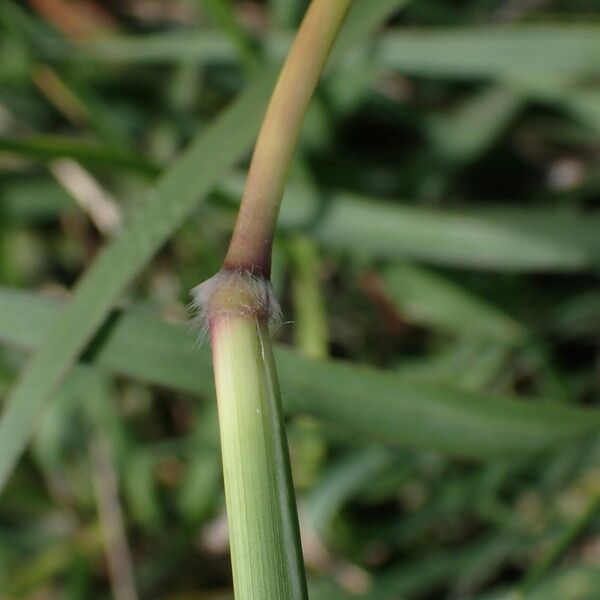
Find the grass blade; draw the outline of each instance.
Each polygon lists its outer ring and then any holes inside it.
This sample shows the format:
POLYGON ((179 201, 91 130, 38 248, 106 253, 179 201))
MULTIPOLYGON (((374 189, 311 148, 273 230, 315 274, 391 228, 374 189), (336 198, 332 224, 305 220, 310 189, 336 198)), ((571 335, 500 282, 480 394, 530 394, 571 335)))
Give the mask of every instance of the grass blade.
POLYGON ((0 135, 0 153, 27 159, 35 159, 47 162, 57 158, 70 157, 89 166, 126 169, 136 171, 148 176, 156 176, 159 172, 159 167, 151 162, 129 152, 115 151, 113 147, 84 142, 57 136, 31 136, 24 138, 11 138, 0 135))
POLYGON ((557 25, 548 24, 471 27, 406 31, 385 35, 379 42, 378 51, 381 64, 408 74, 438 77, 477 78, 486 77, 497 77, 504 78, 529 76, 533 73, 540 75, 559 75, 571 77, 575 74, 591 74, 597 72, 600 49, 600 31, 597 25, 563 24, 557 25))
MULTIPOLYGON (((574 75, 594 74, 597 70, 600 41, 599 27, 594 24, 562 24, 558 25, 550 24, 434 28, 388 33, 379 36, 374 45, 379 65, 413 75, 449 78, 516 78, 523 84, 533 72, 538 76, 563 76, 571 79, 574 75)), ((139 36, 116 36, 104 37, 90 44, 76 58, 81 60, 166 63, 184 61, 198 63, 205 63, 217 60, 235 61, 236 51, 234 44, 223 35, 209 35, 205 32, 170 32, 139 36)), ((282 35, 269 41, 274 55, 282 55, 290 41, 290 36, 282 35)), ((382 5, 381 14, 389 15, 393 11, 382 5)), ((354 21, 351 14, 346 28, 353 29, 354 21)), ((346 40, 346 32, 340 34, 342 45, 346 40)), ((364 14, 358 3, 355 12, 364 14)), ((387 2, 392 10, 394 2, 387 2)), ((65 53, 62 58, 73 58, 65 53)))
MULTIPOLYGON (((288 186, 279 221, 282 230, 306 229, 324 245, 365 257, 408 258, 440 265, 491 270, 522 271, 546 270, 568 272, 572 271, 597 270, 600 264, 600 215, 585 213, 569 208, 519 208, 497 207, 448 209, 431 209, 396 203, 382 202, 374 198, 340 192, 328 194, 326 203, 308 187, 293 183, 288 186)), ((223 188, 234 198, 239 196, 240 181, 231 178, 223 188)))
POLYGON ((381 276, 392 299, 402 314, 408 317, 412 322, 435 327, 450 334, 471 337, 482 337, 512 343, 520 342, 526 333, 522 326, 499 309, 476 296, 451 280, 431 271, 408 264, 399 264, 385 268, 381 276))
POLYGON ((263 76, 222 116, 209 128, 203 132, 199 139, 176 163, 159 182, 152 196, 121 235, 109 244, 80 281, 68 306, 56 321, 26 369, 9 397, 0 422, 0 490, 4 486, 15 464, 31 436, 44 402, 61 381, 127 286, 177 228, 202 197, 215 185, 222 174, 233 167, 247 149, 255 134, 273 81, 273 74, 270 72, 263 76))
MULTIPOLYGON (((407 377, 338 361, 311 361, 284 347, 275 350, 285 409, 293 412, 312 415, 339 428, 392 443, 408 445, 481 460, 493 458, 523 458, 534 453, 555 449, 559 445, 596 432, 600 427, 600 412, 531 400, 524 402, 507 396, 496 396, 416 383, 407 377)), ((213 395, 210 350, 205 346, 194 352, 194 341, 186 328, 166 323, 136 311, 117 314, 99 338, 88 358, 95 360, 99 366, 112 372, 187 392, 213 395)), ((59 309, 57 302, 23 292, 0 291, 0 340, 28 348, 35 348, 49 329, 59 309)))

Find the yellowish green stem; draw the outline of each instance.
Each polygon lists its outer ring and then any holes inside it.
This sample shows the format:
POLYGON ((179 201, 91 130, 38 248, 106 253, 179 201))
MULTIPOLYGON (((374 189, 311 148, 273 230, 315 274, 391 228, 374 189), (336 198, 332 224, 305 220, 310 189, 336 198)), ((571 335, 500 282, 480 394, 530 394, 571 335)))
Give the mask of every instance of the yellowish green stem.
POLYGON ((303 119, 317 83, 337 34, 352 0, 313 0, 288 55, 270 101, 254 152, 249 170, 244 194, 237 222, 224 265, 227 269, 239 269, 257 273, 269 279, 273 236, 288 171, 303 119))

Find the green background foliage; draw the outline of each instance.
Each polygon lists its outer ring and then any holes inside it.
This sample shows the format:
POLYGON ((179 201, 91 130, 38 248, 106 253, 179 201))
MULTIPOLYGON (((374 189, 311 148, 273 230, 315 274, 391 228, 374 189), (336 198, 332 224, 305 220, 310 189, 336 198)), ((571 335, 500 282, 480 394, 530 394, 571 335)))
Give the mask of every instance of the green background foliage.
MULTIPOLYGON (((286 316, 274 333, 312 598, 594 600, 600 587, 599 447, 600 234, 598 150, 600 135, 600 13, 592 3, 422 0, 356 0, 309 113, 282 207, 272 276, 286 316)), ((250 150, 280 62, 306 5, 299 0, 234 2, 225 0, 31 1, 0 3, 0 584, 1 598, 159 598, 167 600, 232 597, 210 353, 189 323, 187 291, 219 269, 232 228, 250 150)))

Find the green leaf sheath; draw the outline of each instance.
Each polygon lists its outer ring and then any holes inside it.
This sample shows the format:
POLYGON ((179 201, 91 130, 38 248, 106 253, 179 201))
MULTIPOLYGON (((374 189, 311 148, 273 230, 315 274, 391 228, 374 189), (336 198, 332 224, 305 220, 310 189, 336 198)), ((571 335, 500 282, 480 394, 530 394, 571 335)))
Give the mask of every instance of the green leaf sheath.
POLYGON ((236 598, 245 600, 284 599, 294 600, 307 598, 295 502, 277 378, 267 323, 258 319, 235 316, 220 317, 211 327, 214 368, 217 393, 230 541, 236 598))

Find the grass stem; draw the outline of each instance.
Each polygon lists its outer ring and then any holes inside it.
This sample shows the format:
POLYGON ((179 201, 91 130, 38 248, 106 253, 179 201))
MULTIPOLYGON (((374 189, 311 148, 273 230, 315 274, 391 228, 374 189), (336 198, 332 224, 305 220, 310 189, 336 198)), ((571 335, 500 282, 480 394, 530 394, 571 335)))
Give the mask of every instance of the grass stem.
POLYGON ((269 322, 277 317, 279 309, 270 284, 271 256, 274 231, 286 179, 304 116, 318 80, 351 0, 312 0, 278 79, 256 144, 236 225, 223 268, 218 274, 194 290, 194 303, 210 331, 217 393, 235 595, 238 600, 301 600, 308 598, 304 571, 295 499, 278 383, 271 345, 269 322))
POLYGON ((273 235, 286 178, 306 110, 337 34, 352 0, 313 0, 308 10, 285 62, 271 98, 255 148, 237 221, 225 262, 225 268, 247 270, 269 278, 273 235))

